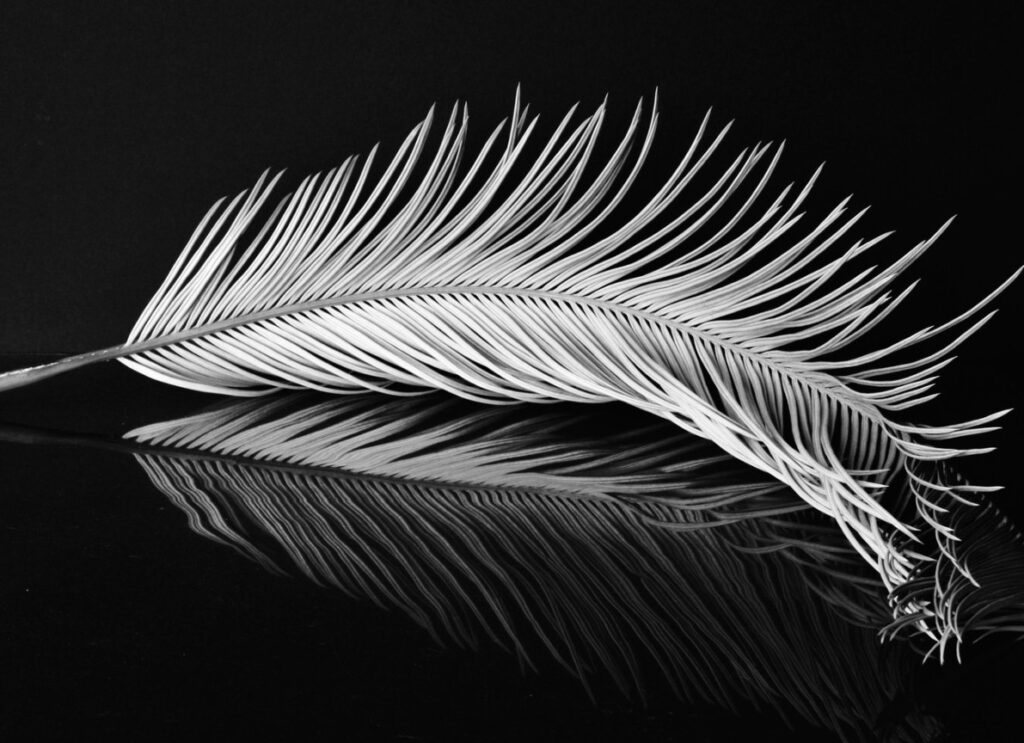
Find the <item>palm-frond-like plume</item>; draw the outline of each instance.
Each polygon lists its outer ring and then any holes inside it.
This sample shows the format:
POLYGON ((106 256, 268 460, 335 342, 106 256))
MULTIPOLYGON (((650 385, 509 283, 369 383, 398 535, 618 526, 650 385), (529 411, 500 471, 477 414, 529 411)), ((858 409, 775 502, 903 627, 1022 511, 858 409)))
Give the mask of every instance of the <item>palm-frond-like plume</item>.
POLYGON ((960 496, 989 488, 928 482, 922 475, 930 462, 984 451, 941 442, 986 431, 1001 412, 949 426, 910 425, 897 414, 922 403, 953 350, 988 318, 971 321, 1010 281, 960 316, 865 353, 850 347, 894 310, 910 291, 889 288, 937 237, 921 242, 892 263, 847 276, 843 268, 886 236, 852 242, 847 237, 860 215, 848 216, 846 200, 799 235, 800 210, 814 182, 765 195, 782 149, 764 145, 744 151, 703 191, 685 198, 726 134, 707 136, 707 117, 669 179, 642 207, 624 216, 624 198, 633 191, 659 122, 656 102, 646 120, 638 105, 625 136, 603 164, 591 164, 606 106, 575 124, 572 110, 533 155, 528 147, 538 127, 517 97, 511 118, 493 131, 475 157, 466 157, 467 109, 456 105, 433 153, 420 168, 434 112, 413 129, 380 176, 372 176, 376 147, 361 165, 354 156, 327 173, 312 176, 271 208, 270 196, 280 177, 265 175, 250 189, 211 208, 122 346, 0 376, 0 390, 94 361, 114 357, 149 377, 194 389, 250 396, 281 388, 308 388, 331 392, 438 388, 477 401, 620 401, 668 419, 788 485, 813 507, 833 517, 858 552, 893 590, 911 579, 920 557, 901 537, 912 530, 879 501, 895 476, 917 481, 917 508, 931 518, 938 512, 928 494, 954 489, 960 496), (935 350, 911 351, 957 327, 967 328, 935 350))
MULTIPOLYGON (((852 562, 815 526, 786 521, 790 513, 814 513, 771 480, 664 423, 606 438, 595 416, 555 409, 534 413, 493 408, 461 410, 447 402, 382 402, 377 398, 308 402, 286 398, 265 403, 247 401, 135 430, 126 436, 151 448, 136 456, 155 485, 186 513, 194 531, 232 547, 275 572, 298 572, 319 583, 406 613, 439 640, 475 648, 483 639, 500 645, 532 667, 541 656, 553 659, 588 685, 610 679, 626 694, 644 693, 653 673, 681 697, 736 710, 751 704, 802 717, 851 739, 876 740, 876 720, 908 686, 914 657, 902 645, 879 646, 876 627, 886 620, 885 592, 859 559, 852 562)), ((911 710, 886 740, 924 740, 936 721, 911 710)))

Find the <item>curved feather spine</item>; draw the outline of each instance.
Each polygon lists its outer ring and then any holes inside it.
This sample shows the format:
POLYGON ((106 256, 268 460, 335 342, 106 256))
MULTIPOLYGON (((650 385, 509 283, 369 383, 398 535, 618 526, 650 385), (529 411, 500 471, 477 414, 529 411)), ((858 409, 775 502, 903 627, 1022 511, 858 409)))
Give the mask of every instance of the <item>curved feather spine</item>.
MULTIPOLYGON (((845 219, 846 201, 784 253, 751 271, 753 261, 794 228, 814 178, 787 205, 788 187, 753 224, 727 239, 763 190, 778 160, 778 149, 740 208, 702 244, 689 246, 735 198, 770 150, 766 144, 741 153, 707 191, 664 225, 657 224, 718 147, 725 131, 700 150, 707 118, 679 166, 649 203, 608 234, 594 239, 631 187, 650 149, 658 117, 654 106, 639 152, 629 165, 642 112, 639 106, 621 143, 588 187, 582 182, 604 117, 605 105, 573 128, 571 110, 521 177, 510 182, 537 122, 524 117, 517 97, 504 150, 480 186, 474 182, 503 127, 494 131, 468 173, 454 186, 466 139, 467 115, 453 111, 435 156, 417 185, 410 185, 434 113, 414 129, 364 198, 375 149, 356 177, 355 159, 322 177, 310 177, 280 203, 244 251, 241 240, 258 219, 275 183, 264 176, 253 189, 211 209, 123 347, 106 352, 146 375, 196 389, 252 395, 280 387, 303 387, 338 392, 400 384, 438 387, 474 400, 621 400, 664 417, 789 484, 815 507, 835 517, 860 553, 895 587, 907 578, 913 558, 893 554, 880 528, 909 530, 875 501, 890 474, 908 461, 944 458, 978 451, 925 445, 929 429, 904 430, 884 414, 921 403, 932 380, 914 375, 933 366, 988 319, 979 321, 943 350, 915 361, 880 369, 862 368, 943 332, 984 306, 1005 284, 963 317, 844 363, 818 358, 845 348, 907 295, 889 301, 885 288, 935 240, 924 241, 881 273, 863 272, 836 288, 829 288, 846 263, 882 239, 858 243, 827 266, 814 269, 812 263, 840 240, 860 216, 845 219)), ((968 433, 970 426, 943 427, 942 437, 968 433)))

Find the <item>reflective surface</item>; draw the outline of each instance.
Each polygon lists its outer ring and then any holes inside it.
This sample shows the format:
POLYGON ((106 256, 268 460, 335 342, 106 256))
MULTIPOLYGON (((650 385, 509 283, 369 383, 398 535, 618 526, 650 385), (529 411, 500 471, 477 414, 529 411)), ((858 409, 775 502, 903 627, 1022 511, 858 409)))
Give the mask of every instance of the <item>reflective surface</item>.
POLYGON ((1014 638, 1024 602, 1024 550, 1017 528, 995 504, 962 512, 964 550, 982 589, 949 583, 965 637, 963 665, 920 660, 932 643, 913 629, 882 645, 877 633, 893 619, 883 591, 831 526, 773 483, 661 422, 612 406, 478 407, 435 395, 417 398, 290 396, 238 403, 164 388, 107 365, 0 399, 0 474, 3 480, 5 731, 19 733, 141 732, 156 726, 183 735, 338 735, 357 740, 731 740, 756 734, 759 740, 997 740, 1012 729, 1013 676, 1024 656, 1014 638), (992 627, 1009 630, 975 644, 976 635, 992 627))

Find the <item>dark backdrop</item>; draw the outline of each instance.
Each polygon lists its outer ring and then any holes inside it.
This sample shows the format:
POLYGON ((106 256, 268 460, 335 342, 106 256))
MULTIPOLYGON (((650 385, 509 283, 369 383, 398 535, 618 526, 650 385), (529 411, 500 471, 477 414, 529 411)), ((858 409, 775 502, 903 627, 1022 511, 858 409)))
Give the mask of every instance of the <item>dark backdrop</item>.
MULTIPOLYGON (((590 109, 611 94, 610 137, 623 126, 636 99, 660 88, 663 112, 652 172, 678 157, 708 106, 718 124, 737 119, 723 153, 765 140, 788 140, 777 182, 806 177, 821 160, 828 163, 810 211, 820 215, 851 192, 856 206, 873 205, 858 234, 897 231, 875 254, 885 262, 957 214, 953 227, 912 271, 924 279, 915 299, 889 326, 904 333, 963 310, 1019 265, 1017 195, 1009 186, 1017 163, 1017 118, 1010 114, 1020 90, 1009 19, 977 6, 923 3, 691 2, 659 3, 542 2, 190 3, 184 2, 10 3, 0 8, 0 161, 4 166, 0 219, 0 354, 75 353, 120 342, 210 203, 249 185, 265 167, 289 167, 293 185, 301 174, 329 167, 380 142, 391 150, 433 102, 469 101, 475 142, 509 112, 516 83, 550 127, 577 100, 590 109)), ((1017 284, 1000 302, 1001 314, 965 347, 942 381, 942 409, 929 420, 970 417, 1021 402, 1014 364, 1024 285, 1017 284)), ((1013 481, 1006 459, 986 457, 968 474, 1013 481)), ((1016 415, 996 443, 1017 448, 1023 426, 1016 415)))
MULTIPOLYGON (((611 93, 611 126, 624 121, 636 99, 660 86, 663 111, 656 156, 677 158, 706 108, 714 106, 717 123, 737 119, 726 153, 761 140, 789 140, 779 180, 806 176, 821 160, 828 163, 816 206, 819 213, 849 192, 874 211, 864 230, 897 229, 890 250, 907 247, 953 214, 961 216, 918 272, 943 303, 933 309, 941 317, 964 305, 1021 263, 1008 181, 1015 164, 1017 76, 1002 17, 926 4, 825 3, 721 3, 478 2, 456 3, 377 2, 321 4, 133 2, 3 4, 0 89, 5 196, 0 202, 0 349, 4 352, 74 352, 119 342, 205 210, 217 197, 243 189, 266 167, 288 167, 295 176, 331 166, 350 153, 364 153, 377 141, 392 149, 433 102, 468 101, 477 139, 509 111, 516 83, 550 125, 576 100, 590 109, 611 93)), ((1006 318, 973 346, 988 346, 1011 329, 1006 318)))
MULTIPOLYGON (((927 236, 953 213, 960 218, 912 273, 924 278, 915 300, 891 325, 906 331, 953 316, 1020 265, 1017 197, 1010 177, 1017 172, 1019 77, 1013 23, 979 4, 827 2, 729 3, 469 2, 261 3, 161 2, 23 3, 3 0, 0 17, 0 357, 79 352, 121 342, 203 213, 217 198, 246 188, 265 167, 289 167, 292 181, 376 144, 392 150, 433 102, 469 101, 475 142, 509 111, 516 84, 550 127, 577 100, 589 109, 611 94, 610 129, 620 132, 636 99, 659 87, 663 114, 651 167, 657 172, 680 154, 708 106, 718 124, 737 119, 724 151, 731 154, 760 140, 788 140, 778 183, 806 177, 822 160, 828 164, 810 209, 820 215, 851 192, 856 206, 873 205, 858 234, 898 230, 876 253, 882 262, 927 236)), ((128 633, 149 650, 128 665, 182 673, 181 688, 211 695, 211 717, 245 693, 229 688, 244 676, 218 655, 227 670, 217 676, 169 657, 182 645, 159 640, 180 623, 163 611, 209 572, 217 589, 196 590, 196 607, 225 591, 210 613, 211 637, 238 633, 256 646, 322 597, 295 582, 276 626, 259 617, 263 576, 238 568, 219 579, 206 566, 225 562, 217 549, 186 533, 183 523, 128 511, 135 493, 111 490, 112 512, 139 522, 124 532, 155 555, 144 570, 165 562, 154 522, 184 546, 162 571, 154 572, 152 607, 128 633)), ((1024 401, 1015 362, 1024 284, 1017 284, 1001 300, 1002 313, 969 343, 941 381, 942 398, 921 415, 931 422, 972 417, 1024 401)), ((152 383, 115 367, 86 370, 63 386, 13 392, 0 403, 0 416, 38 421, 41 409, 65 404, 56 390, 77 400, 95 393, 138 401, 152 383)), ((1009 485, 999 504, 1019 517, 1022 478, 1015 466, 1024 436, 1022 415, 1014 414, 990 441, 1002 451, 960 464, 972 479, 1009 485)), ((95 501, 81 501, 80 512, 26 495, 7 494, 13 512, 55 520, 89 547, 94 532, 80 530, 89 513, 100 533, 95 501)), ((38 634, 52 656, 41 662, 30 645, 23 659, 46 677, 64 674, 68 651, 45 625, 38 634)), ((265 682, 277 695, 275 672, 289 694, 308 694, 314 683, 289 687, 288 670, 316 665, 315 657, 278 657, 265 682)), ((99 492, 109 488, 100 475, 45 458, 42 465, 99 492)), ((98 567, 93 586, 69 586, 101 604, 116 587, 98 567)), ((336 616, 293 629, 295 637, 336 638, 336 616)), ((109 672, 103 644, 92 661, 74 667, 85 679, 109 672)), ((326 686, 319 697, 289 700, 331 711, 333 692, 326 686)), ((614 725, 588 712, 590 729, 616 735, 614 725)), ((364 659, 370 670, 404 655, 404 645, 389 658, 364 659)), ((133 648, 115 623, 110 642, 133 648)), ((210 651, 200 636, 191 650, 197 659, 210 651)), ((971 705, 988 695, 988 687, 972 687, 971 705)), ((359 632, 385 621, 368 612, 359 632)), ((37 550, 48 556, 56 547, 47 540, 37 550)), ((395 709, 400 711, 403 689, 395 687, 395 709)), ((502 669, 503 684, 521 683, 502 669)), ((77 706, 94 704, 86 693, 77 706)))

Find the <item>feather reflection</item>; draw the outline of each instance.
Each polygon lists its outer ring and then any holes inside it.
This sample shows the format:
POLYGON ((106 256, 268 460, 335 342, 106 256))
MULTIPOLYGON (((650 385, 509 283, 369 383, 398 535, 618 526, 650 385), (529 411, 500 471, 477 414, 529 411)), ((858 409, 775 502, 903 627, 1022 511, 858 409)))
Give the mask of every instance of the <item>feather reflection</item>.
MULTIPOLYGON (((628 695, 643 695, 655 678, 681 698, 736 709, 752 705, 802 717, 850 739, 929 740, 939 723, 913 706, 878 730, 906 689, 919 657, 907 642, 880 645, 877 630, 892 623, 892 607, 877 576, 867 570, 832 524, 774 482, 673 426, 606 406, 476 407, 452 399, 328 398, 298 395, 230 403, 190 417, 143 427, 126 435, 146 448, 135 455, 156 486, 187 514, 192 528, 277 572, 298 572, 315 582, 405 613, 442 642, 476 648, 483 640, 498 644, 532 667, 542 654, 569 670, 589 688, 609 679, 628 695)), ((976 565, 970 583, 940 551, 929 557, 936 569, 909 583, 892 601, 902 606, 942 606, 961 638, 966 630, 1013 629, 1021 624, 1021 539, 992 507, 963 507, 952 513, 971 539, 958 548, 976 565)), ((922 626, 923 613, 890 626, 890 635, 922 626)))

